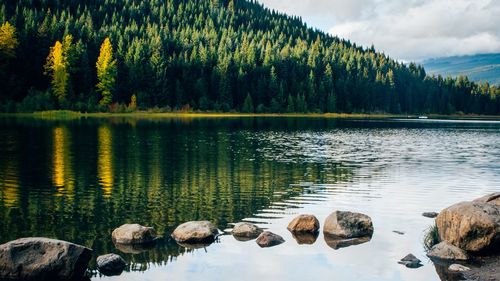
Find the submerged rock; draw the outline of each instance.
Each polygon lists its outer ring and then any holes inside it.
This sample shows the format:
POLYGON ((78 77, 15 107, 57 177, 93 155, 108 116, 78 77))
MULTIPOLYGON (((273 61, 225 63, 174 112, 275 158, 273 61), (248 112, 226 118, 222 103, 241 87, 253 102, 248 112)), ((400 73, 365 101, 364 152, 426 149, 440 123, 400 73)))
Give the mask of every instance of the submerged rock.
POLYGON ((0 279, 13 280, 80 280, 84 275, 91 257, 92 250, 83 246, 60 240, 45 238, 34 237, 30 238, 22 238, 0 245, 0 279))
POLYGON ((328 235, 331 235, 343 238, 354 238, 361 237, 372 236, 374 230, 371 218, 365 214, 349 212, 339 211, 335 211, 326 218, 324 225, 323 232, 328 235))
POLYGON ((292 235, 293 237, 299 245, 304 245, 302 244, 311 245, 315 243, 319 234, 318 232, 310 233, 312 232, 292 232, 292 235))
POLYGON ((234 237, 241 238, 248 238, 243 240, 250 240, 255 238, 259 236, 262 232, 260 228, 253 224, 245 222, 241 222, 236 224, 235 224, 232 230, 232 233, 234 237))
POLYGON ((270 247, 278 245, 284 243, 285 241, 282 237, 269 231, 265 231, 259 235, 256 241, 257 244, 261 247, 270 247))
POLYGON ((448 267, 448 271, 449 270, 453 272, 462 272, 468 271, 472 270, 468 267, 458 264, 452 264, 448 267))
POLYGON ((188 244, 201 244, 210 243, 214 241, 218 233, 218 229, 209 221, 192 221, 181 224, 174 231, 171 236, 179 243, 188 244))
POLYGON ((318 219, 313 215, 302 214, 294 218, 288 225, 287 229, 291 232, 297 233, 298 232, 304 232, 315 233, 319 231, 320 225, 318 219))
POLYGON ((429 218, 435 218, 440 214, 436 212, 425 212, 421 214, 423 215, 422 216, 429 218))
POLYGON ((109 276, 118 275, 122 273, 126 266, 126 263, 124 259, 120 256, 116 254, 108 254, 97 257, 96 263, 99 270, 102 274, 109 276))
POLYGON ((498 200, 497 194, 492 194, 470 202, 461 202, 445 209, 440 213, 436 219, 436 223, 438 230, 440 239, 460 248, 467 251, 474 252, 500 252, 500 206, 497 204, 498 200))
POLYGON ((466 252, 463 250, 457 247, 452 245, 447 242, 443 241, 443 242, 433 246, 429 252, 428 251, 427 256, 431 258, 435 258, 443 260, 458 260, 465 261, 469 258, 466 252))
POLYGON ((151 227, 147 227, 137 224, 125 224, 115 229, 112 233, 112 238, 114 242, 121 244, 145 244, 154 242, 156 235, 156 231, 151 227))
POLYGON ((138 254, 149 251, 155 248, 156 244, 153 240, 153 242, 144 244, 126 244, 114 243, 115 248, 124 253, 131 254, 138 254))
POLYGON ((402 264, 409 268, 418 268, 422 266, 421 261, 412 254, 409 254, 402 259, 397 263, 402 264))
POLYGON ((332 235, 324 234, 324 238, 327 245, 335 250, 352 246, 358 245, 369 242, 371 240, 371 236, 360 237, 356 238, 348 238, 348 239, 332 235))

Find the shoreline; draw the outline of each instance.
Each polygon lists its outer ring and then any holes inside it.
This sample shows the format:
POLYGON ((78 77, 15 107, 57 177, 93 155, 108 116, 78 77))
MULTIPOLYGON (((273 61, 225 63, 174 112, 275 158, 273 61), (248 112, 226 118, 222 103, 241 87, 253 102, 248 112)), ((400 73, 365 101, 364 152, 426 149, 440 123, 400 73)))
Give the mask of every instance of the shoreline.
POLYGON ((458 114, 446 115, 434 114, 424 115, 428 118, 420 119, 418 115, 390 114, 382 114, 376 113, 372 114, 360 113, 229 113, 207 112, 155 112, 141 111, 126 113, 105 113, 101 112, 91 113, 85 113, 73 111, 61 110, 54 110, 52 111, 47 111, 27 113, 0 113, 0 118, 15 117, 42 119, 67 119, 90 118, 126 118, 149 119, 193 118, 307 118, 330 119, 398 119, 421 120, 443 119, 444 120, 466 120, 489 121, 500 121, 500 116, 482 115, 456 115, 458 114))

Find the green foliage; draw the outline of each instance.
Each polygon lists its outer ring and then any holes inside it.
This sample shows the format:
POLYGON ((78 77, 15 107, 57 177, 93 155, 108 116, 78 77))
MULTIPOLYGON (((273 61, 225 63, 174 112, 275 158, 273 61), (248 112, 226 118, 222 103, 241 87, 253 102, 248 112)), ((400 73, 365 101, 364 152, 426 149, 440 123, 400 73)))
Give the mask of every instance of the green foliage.
POLYGON ((428 251, 435 245, 441 242, 440 241, 440 240, 437 226, 438 225, 434 224, 427 229, 424 235, 424 240, 423 242, 425 250, 428 251))
POLYGON ((22 100, 31 87, 45 91, 49 85, 42 73, 45 56, 54 42, 68 34, 73 34, 73 43, 69 49, 62 43, 68 65, 66 70, 69 76, 65 90, 66 106, 92 109, 89 102, 98 99, 105 108, 113 102, 128 104, 132 95, 136 94, 141 108, 164 108, 224 111, 243 109, 247 94, 251 96, 256 112, 352 112, 431 113, 500 114, 500 89, 495 86, 474 83, 466 79, 427 76, 423 66, 397 62, 371 48, 361 48, 350 42, 307 27, 299 18, 271 11, 255 1, 237 0, 136 1, 132 0, 78 1, 27 0, 5 2, 5 12, 2 19, 14 24, 20 37, 16 52, 24 54, 9 60, 5 68, 8 74, 1 77, 0 100, 22 100))

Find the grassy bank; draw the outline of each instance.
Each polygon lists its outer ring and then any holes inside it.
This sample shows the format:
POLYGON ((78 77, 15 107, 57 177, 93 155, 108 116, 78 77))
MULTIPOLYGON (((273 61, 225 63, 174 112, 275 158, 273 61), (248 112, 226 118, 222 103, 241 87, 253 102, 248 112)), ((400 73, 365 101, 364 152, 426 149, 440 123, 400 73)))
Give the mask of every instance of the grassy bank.
MULTIPOLYGON (((346 113, 286 113, 282 114, 270 113, 227 113, 193 112, 159 112, 139 111, 128 113, 86 113, 64 110, 54 110, 52 111, 45 111, 29 113, 0 113, 0 117, 21 117, 45 119, 65 119, 88 118, 113 118, 117 117, 126 118, 212 118, 252 118, 256 117, 273 118, 337 118, 370 119, 401 118, 416 119, 418 115, 376 114, 346 113)), ((500 116, 470 115, 432 115, 426 115, 431 119, 447 119, 470 120, 500 120, 500 116)))

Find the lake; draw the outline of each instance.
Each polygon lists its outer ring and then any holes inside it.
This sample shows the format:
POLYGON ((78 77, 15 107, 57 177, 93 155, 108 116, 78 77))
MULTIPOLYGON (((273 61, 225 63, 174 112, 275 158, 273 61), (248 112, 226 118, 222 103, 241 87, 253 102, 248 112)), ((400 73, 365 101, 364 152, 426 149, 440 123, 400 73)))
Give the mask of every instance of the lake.
POLYGON ((500 190, 500 122, 434 120, 291 118, 186 118, 142 119, 128 118, 78 119, 61 121, 24 118, 0 118, 0 243, 27 236, 41 236, 62 239, 90 247, 95 251, 90 266, 91 280, 398 280, 440 280, 436 267, 426 257, 422 241, 426 230, 433 224, 433 220, 422 216, 422 212, 437 211, 460 201, 469 200, 500 190), (299 244, 285 227, 294 216, 305 213, 316 215, 322 225, 326 217, 336 209, 366 213, 372 218, 375 230, 371 242, 342 248, 326 242, 321 232, 314 244, 299 244), (178 224, 193 220, 211 220, 221 231, 229 228, 231 223, 247 221, 285 237, 286 243, 270 248, 261 248, 253 241, 241 242, 229 235, 223 235, 212 245, 199 249, 186 249, 167 238, 178 224), (152 226, 165 238, 152 248, 116 248, 111 240, 111 231, 125 222, 152 226), (112 252, 120 254, 131 266, 119 276, 105 278, 96 271, 95 256, 112 252), (423 261, 424 266, 416 269, 406 268, 396 262, 411 252, 423 261))

